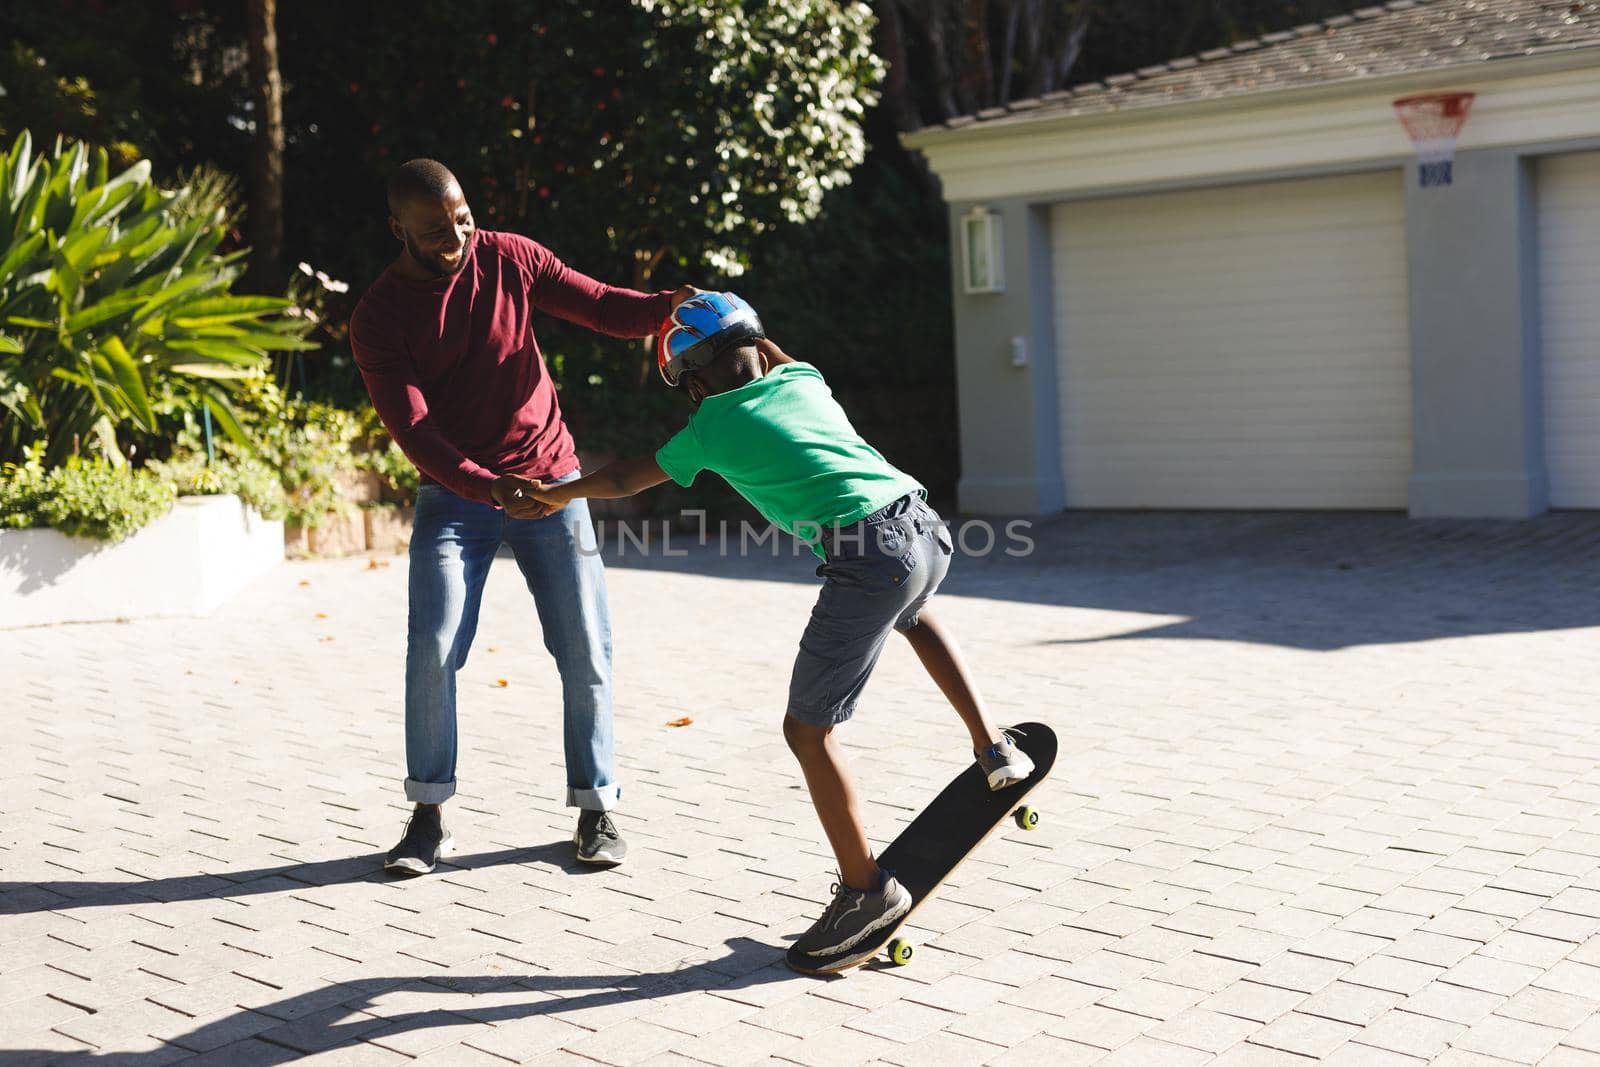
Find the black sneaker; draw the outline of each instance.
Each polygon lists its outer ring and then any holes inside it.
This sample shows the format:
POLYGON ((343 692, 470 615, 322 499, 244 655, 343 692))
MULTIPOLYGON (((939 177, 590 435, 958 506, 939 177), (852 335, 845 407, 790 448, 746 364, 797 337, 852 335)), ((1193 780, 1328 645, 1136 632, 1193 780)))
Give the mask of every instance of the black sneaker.
POLYGON ((791 947, 790 958, 800 970, 840 970, 854 965, 877 951, 882 937, 872 936, 889 928, 911 909, 912 896, 889 872, 883 872, 880 890, 874 892, 858 891, 840 883, 833 886, 834 899, 822 915, 791 947))
POLYGON ((626 856, 627 848, 608 813, 601 811, 581 810, 573 840, 576 847, 576 858, 583 863, 605 866, 614 866, 620 864, 626 856))
POLYGON ((439 858, 453 850, 453 837, 443 824, 441 807, 419 805, 408 820, 406 830, 400 842, 386 854, 385 870, 418 875, 431 872, 439 858))

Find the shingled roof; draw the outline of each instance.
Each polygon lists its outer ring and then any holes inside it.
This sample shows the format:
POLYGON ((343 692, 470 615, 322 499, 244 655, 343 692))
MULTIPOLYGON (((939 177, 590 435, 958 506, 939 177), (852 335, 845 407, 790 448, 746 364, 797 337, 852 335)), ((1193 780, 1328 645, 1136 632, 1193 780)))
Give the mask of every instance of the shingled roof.
POLYGON ((1509 58, 1600 47, 1600 0, 1396 0, 1385 5, 1362 8, 1352 13, 1056 92, 946 121, 943 128, 1025 121, 1036 117, 1099 114, 1306 87, 1324 83, 1439 70, 1509 58))

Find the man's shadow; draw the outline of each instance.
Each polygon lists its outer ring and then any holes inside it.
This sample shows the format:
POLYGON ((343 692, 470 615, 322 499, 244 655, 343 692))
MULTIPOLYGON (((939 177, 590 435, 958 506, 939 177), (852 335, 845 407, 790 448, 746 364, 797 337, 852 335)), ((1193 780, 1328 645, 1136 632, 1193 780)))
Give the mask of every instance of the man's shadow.
POLYGON ((98 1063, 114 1058, 122 1065, 172 1063, 174 1047, 202 1055, 242 1041, 253 1042, 251 1062, 285 1059, 354 1043, 369 1037, 388 1037, 444 1025, 491 1024, 538 1016, 555 1016, 635 999, 651 1000, 681 994, 716 990, 729 993, 777 982, 804 978, 781 964, 781 949, 746 937, 726 939, 727 954, 670 971, 592 975, 552 975, 409 976, 362 979, 332 985, 256 1008, 245 1008, 170 1039, 162 1047, 144 1052, 20 1049, 4 1053, 8 1066, 98 1063), (440 1005, 386 1016, 367 1014, 368 1009, 382 1010, 381 998, 398 993, 438 995, 440 1005), (527 991, 527 999, 506 1000, 518 990, 527 991), (481 1006, 472 1004, 476 996, 493 993, 481 1006))
MULTIPOLYGON (((378 854, 225 872, 131 881, 64 880, 35 882, 0 882, 0 916, 107 906, 125 906, 220 897, 243 897, 340 883, 404 881, 408 877, 388 874, 382 870, 382 854, 378 854)), ((576 862, 569 840, 548 844, 449 857, 440 861, 441 867, 469 870, 508 864, 544 864, 574 875, 589 875, 604 869, 576 862)))
MULTIPOLYGON (((593 975, 523 974, 379 977, 338 983, 256 1008, 242 1008, 147 1051, 11 1049, 1 1057, 7 1066, 105 1062, 153 1065, 172 1061, 174 1046, 199 1055, 245 1039, 256 1042, 251 1051, 274 1061, 356 1042, 365 1036, 392 1035, 465 1021, 489 1024, 540 1015, 558 1015, 635 999, 648 999, 714 989, 732 991, 799 977, 781 964, 782 949, 741 936, 726 940, 727 954, 666 971, 593 975), (382 1017, 366 1014, 384 995, 397 992, 438 994, 441 1006, 382 1017), (526 989, 529 998, 507 1001, 503 994, 474 1007, 477 994, 513 992, 526 989)), ((0 882, 0 916, 107 906, 150 904, 215 897, 249 896, 339 883, 407 881, 381 870, 381 854, 209 874, 123 882, 96 881, 0 882)), ((448 857, 440 867, 468 870, 505 864, 544 865, 575 875, 592 875, 603 869, 578 863, 568 840, 539 845, 448 857)))

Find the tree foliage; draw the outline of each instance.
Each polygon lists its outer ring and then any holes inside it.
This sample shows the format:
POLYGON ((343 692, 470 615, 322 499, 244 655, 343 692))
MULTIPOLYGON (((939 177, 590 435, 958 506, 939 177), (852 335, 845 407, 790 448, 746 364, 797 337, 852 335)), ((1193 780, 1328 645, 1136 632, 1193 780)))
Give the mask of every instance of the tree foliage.
POLYGON ((188 0, 41 0, 30 3, 0 4, 0 40, 11 41, 11 56, 26 58, 26 64, 0 55, 0 83, 8 92, 0 101, 0 133, 8 144, 25 128, 42 144, 60 135, 110 149, 114 170, 148 158, 158 180, 167 181, 181 168, 209 164, 243 175, 248 139, 240 132, 248 114, 240 109, 245 54, 243 4, 188 0))
POLYGON ((279 28, 286 92, 292 241, 304 257, 346 276, 363 277, 343 244, 382 233, 381 181, 391 166, 416 155, 436 157, 458 172, 482 224, 534 232, 577 266, 612 280, 650 286, 667 266, 674 285, 685 272, 735 272, 745 263, 747 242, 778 221, 813 218, 827 189, 839 185, 866 151, 859 123, 882 69, 870 47, 872 18, 865 4, 814 0, 779 5, 723 0, 560 0, 534 8, 501 0, 468 0, 446 5, 400 0, 380 26, 358 7, 281 9, 279 28), (312 199, 366 226, 310 232, 305 204, 312 199), (360 180, 332 189, 323 176, 340 172, 360 180), (358 69, 348 62, 352 49, 363 55, 358 69))

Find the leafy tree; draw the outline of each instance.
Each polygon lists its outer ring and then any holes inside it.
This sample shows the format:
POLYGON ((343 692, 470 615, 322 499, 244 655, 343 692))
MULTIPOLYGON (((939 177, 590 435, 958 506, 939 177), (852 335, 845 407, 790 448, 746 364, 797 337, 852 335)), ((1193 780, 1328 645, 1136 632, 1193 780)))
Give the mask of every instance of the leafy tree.
MULTIPOLYGON (((556 0, 535 10, 504 0, 465 0, 449 5, 400 0, 377 25, 358 6, 286 7, 279 11, 280 50, 286 84, 289 241, 305 258, 342 276, 365 281, 393 254, 381 200, 381 180, 394 165, 415 155, 438 157, 460 176, 481 225, 529 232, 588 274, 639 287, 663 287, 743 270, 750 241, 777 223, 814 218, 828 189, 840 186, 866 149, 860 123, 883 67, 870 48, 873 19, 866 4, 821 0, 755 5, 738 0, 556 0)), ((557 347, 572 354, 580 382, 595 374, 638 373, 607 368, 588 337, 556 331, 557 347)))
POLYGON ((140 138, 149 132, 113 100, 104 100, 83 76, 70 77, 59 74, 46 57, 20 40, 12 40, 8 49, 0 52, 0 85, 6 90, 0 97, 0 140, 10 141, 33 123, 51 131, 106 147, 119 170, 138 159, 138 148, 129 138, 140 138))
POLYGON ((8 144, 25 127, 43 144, 60 135, 110 149, 113 170, 149 158, 156 178, 166 183, 181 169, 209 163, 242 175, 248 151, 243 4, 195 0, 39 0, 35 2, 0 4, 0 39, 12 42, 12 51, 28 53, 33 69, 20 69, 0 55, 0 83, 8 92, 0 101, 0 133, 8 144))

